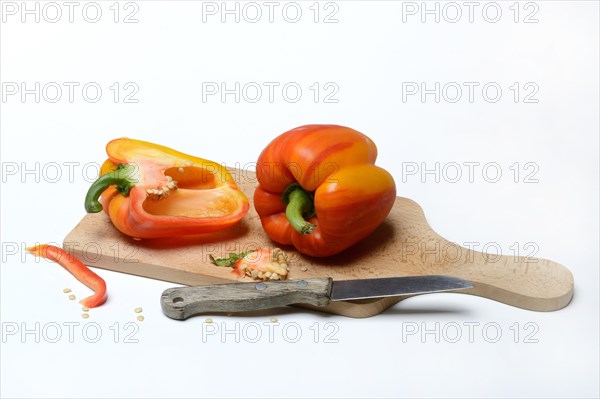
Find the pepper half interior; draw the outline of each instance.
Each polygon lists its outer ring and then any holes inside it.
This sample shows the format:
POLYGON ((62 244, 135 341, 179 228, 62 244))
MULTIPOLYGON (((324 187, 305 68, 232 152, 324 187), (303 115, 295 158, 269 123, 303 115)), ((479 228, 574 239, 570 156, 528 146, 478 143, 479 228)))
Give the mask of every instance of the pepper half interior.
POLYGON ((177 189, 169 191, 169 194, 158 199, 148 198, 143 205, 146 212, 159 216, 171 216, 200 218, 209 217, 222 217, 235 212, 239 205, 237 200, 235 191, 229 189, 228 183, 220 181, 212 170, 195 166, 186 166, 184 167, 172 167, 165 170, 164 174, 171 177, 176 183, 177 189))

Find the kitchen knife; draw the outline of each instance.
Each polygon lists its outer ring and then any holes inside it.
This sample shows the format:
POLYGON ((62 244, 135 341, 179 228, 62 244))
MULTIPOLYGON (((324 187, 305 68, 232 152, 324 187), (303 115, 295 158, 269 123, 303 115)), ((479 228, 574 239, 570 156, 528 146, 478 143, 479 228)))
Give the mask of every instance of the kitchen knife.
POLYGON ((314 278, 308 279, 239 283, 171 288, 164 291, 161 297, 161 307, 168 317, 179 320, 184 320, 193 315, 210 312, 242 312, 273 308, 296 304, 308 304, 316 306, 326 306, 332 301, 338 301, 423 294, 467 289, 473 287, 469 282, 455 277, 429 275, 431 276, 417 276, 348 280, 334 281, 330 278, 314 278))

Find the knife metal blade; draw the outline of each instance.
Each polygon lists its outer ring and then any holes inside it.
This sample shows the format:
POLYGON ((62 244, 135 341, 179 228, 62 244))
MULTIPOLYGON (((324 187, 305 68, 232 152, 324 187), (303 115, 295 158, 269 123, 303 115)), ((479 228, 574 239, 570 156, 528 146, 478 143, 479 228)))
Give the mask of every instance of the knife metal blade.
POLYGON ((435 275, 430 275, 426 276, 415 276, 382 278, 351 280, 333 281, 330 297, 332 301, 355 300, 360 299, 423 294, 467 289, 473 287, 471 283, 465 280, 449 276, 435 275))
POLYGON ((354 300, 358 299, 413 295, 460 290, 473 287, 468 281, 453 277, 431 275, 433 276, 417 276, 335 281, 330 278, 313 278, 309 279, 239 283, 171 288, 164 291, 161 297, 161 307, 167 316, 174 319, 181 320, 197 314, 211 312, 239 312, 259 310, 297 304, 308 304, 316 306, 326 306, 332 301, 354 300))

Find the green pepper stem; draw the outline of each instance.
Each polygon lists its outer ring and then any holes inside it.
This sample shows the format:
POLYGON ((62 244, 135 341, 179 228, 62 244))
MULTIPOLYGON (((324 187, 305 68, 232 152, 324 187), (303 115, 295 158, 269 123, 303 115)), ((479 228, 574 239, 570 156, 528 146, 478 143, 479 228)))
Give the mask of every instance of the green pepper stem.
POLYGON ((310 234, 317 226, 308 222, 306 219, 312 217, 315 213, 313 196, 309 192, 305 190, 297 183, 294 183, 287 187, 282 196, 282 199, 286 205, 286 217, 293 228, 298 232, 302 234, 310 234))
POLYGON ((116 185, 119 192, 124 195, 128 195, 132 187, 137 183, 136 179, 132 177, 135 167, 129 165, 119 164, 116 170, 105 174, 99 177, 92 185, 87 192, 84 205, 87 213, 97 213, 103 210, 102 204, 98 200, 100 196, 109 186, 116 185))

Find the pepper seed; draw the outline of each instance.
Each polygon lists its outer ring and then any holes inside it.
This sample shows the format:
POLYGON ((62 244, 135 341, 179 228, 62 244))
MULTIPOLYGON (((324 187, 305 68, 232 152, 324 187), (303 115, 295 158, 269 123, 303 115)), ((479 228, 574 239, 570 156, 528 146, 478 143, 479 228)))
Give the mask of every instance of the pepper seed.
POLYGON ((74 295, 69 295, 68 299, 71 300, 75 300, 76 298, 76 296, 74 295))
POLYGON ((206 318, 204 322, 208 324, 214 323, 212 322, 214 321, 210 318, 206 318))
POLYGON ((144 316, 140 315, 138 315, 136 319, 139 321, 144 321, 144 316))
POLYGON ((80 315, 82 316, 81 317, 85 319, 89 318, 89 314, 88 313, 84 313, 80 315))
POLYGON ((87 312, 89 312, 89 308, 84 306, 83 308, 82 306, 82 311, 87 312))
POLYGON ((71 291, 71 289, 69 288, 65 288, 64 290, 63 288, 63 293, 70 293, 71 291))
POLYGON ((273 323, 274 323, 278 321, 279 320, 275 317, 273 317, 269 320, 273 323))
POLYGON ((136 313, 140 313, 144 310, 140 307, 138 307, 134 309, 134 312, 136 313))

